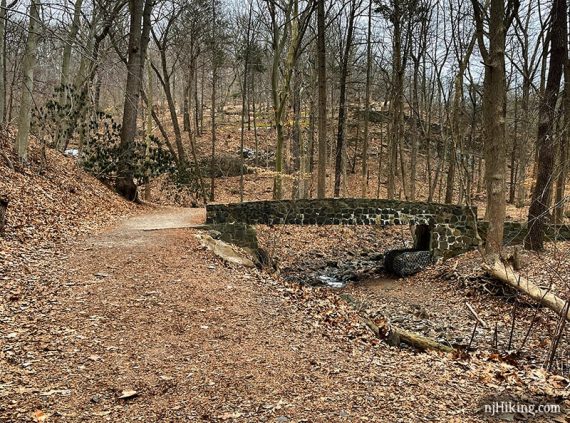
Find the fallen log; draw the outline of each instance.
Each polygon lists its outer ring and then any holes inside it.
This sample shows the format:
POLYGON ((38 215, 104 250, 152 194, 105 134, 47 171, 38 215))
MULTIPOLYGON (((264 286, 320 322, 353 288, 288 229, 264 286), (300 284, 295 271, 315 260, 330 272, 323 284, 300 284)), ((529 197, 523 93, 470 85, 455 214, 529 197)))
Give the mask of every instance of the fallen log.
POLYGON ((500 281, 517 290, 527 295, 539 303, 551 309, 557 314, 566 318, 566 320, 570 320, 570 312, 566 307, 566 301, 552 293, 550 290, 543 289, 526 278, 516 273, 511 266, 501 262, 496 261, 491 265, 484 263, 481 267, 492 276, 500 281))
POLYGON ((377 324, 365 315, 363 311, 363 304, 348 294, 341 294, 340 297, 344 300, 359 313, 360 318, 373 333, 377 337, 384 340, 390 345, 397 346, 401 343, 411 346, 421 351, 434 350, 448 353, 454 351, 454 348, 440 343, 430 338, 424 336, 392 325, 387 318, 383 318, 384 321, 380 324, 377 324))

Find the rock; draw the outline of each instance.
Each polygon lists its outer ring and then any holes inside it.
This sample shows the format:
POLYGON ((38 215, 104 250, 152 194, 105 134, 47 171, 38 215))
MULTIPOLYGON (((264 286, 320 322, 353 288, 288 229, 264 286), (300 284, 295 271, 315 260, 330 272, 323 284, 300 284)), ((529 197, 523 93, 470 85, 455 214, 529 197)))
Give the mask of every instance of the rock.
POLYGON ((200 240, 202 244, 226 262, 241 265, 247 267, 255 267, 253 260, 248 257, 243 253, 230 245, 220 240, 216 240, 209 235, 203 235, 199 234, 195 236, 200 240))
POLYGON ((138 396, 138 392, 134 390, 123 390, 122 392, 121 390, 121 395, 117 397, 120 399, 130 399, 135 397, 138 396))
POLYGON ((222 234, 222 233, 216 230, 207 230, 208 234, 214 239, 219 240, 221 238, 222 234))

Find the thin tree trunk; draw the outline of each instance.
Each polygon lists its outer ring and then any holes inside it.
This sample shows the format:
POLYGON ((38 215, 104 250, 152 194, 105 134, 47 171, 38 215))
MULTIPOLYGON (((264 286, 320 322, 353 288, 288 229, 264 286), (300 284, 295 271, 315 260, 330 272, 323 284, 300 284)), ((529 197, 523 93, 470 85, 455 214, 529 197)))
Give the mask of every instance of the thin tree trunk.
POLYGON ((463 103, 463 81, 465 72, 469 63, 470 58, 476 42, 476 36, 474 33, 460 64, 454 82, 454 92, 452 114, 452 137, 451 154, 448 171, 446 186, 445 202, 451 204, 453 200, 456 167, 457 149, 460 144, 463 133, 461 126, 461 110, 463 103))
MULTIPOLYGON (((74 44, 79 28, 81 13, 81 9, 83 0, 76 0, 74 7, 73 17, 70 29, 67 35, 63 52, 61 76, 60 83, 61 87, 60 102, 60 106, 66 106, 70 92, 70 87, 68 86, 70 79, 70 71, 72 48, 74 44)), ((68 144, 68 126, 74 123, 68 120, 74 113, 73 106, 75 105, 72 104, 67 116, 59 121, 56 133, 56 148, 61 151, 64 151, 68 144)))
POLYGON ((349 62, 353 39, 354 22, 356 10, 356 0, 352 0, 350 4, 350 10, 348 20, 347 36, 341 66, 339 85, 340 92, 339 95, 339 102, 338 123, 336 149, 335 170, 334 197, 340 196, 341 181, 341 177, 346 164, 344 159, 346 146, 345 145, 346 117, 347 110, 346 97, 346 88, 349 69, 349 62))
POLYGON ((317 198, 325 198, 326 194, 326 177, 327 155, 327 92, 326 69, 325 30, 325 15, 324 6, 325 0, 317 0, 317 51, 318 73, 318 148, 317 193, 317 198))
POLYGON ((127 80, 121 131, 120 152, 116 184, 117 191, 128 200, 135 201, 137 197, 137 188, 134 181, 132 163, 135 136, 137 131, 137 119, 142 86, 144 62, 149 39, 151 24, 150 18, 153 2, 152 0, 132 0, 130 4, 130 26, 127 71, 127 80))
POLYGON ((18 132, 16 137, 15 150, 18 157, 22 162, 26 162, 28 158, 29 137, 33 102, 34 71, 36 63, 36 54, 38 41, 40 22, 40 15, 39 14, 40 4, 39 0, 32 0, 30 10, 30 19, 27 39, 22 68, 22 90, 19 113, 18 124, 18 132))
POLYGON ((555 136, 554 132, 555 112, 563 69, 567 54, 567 13, 566 0, 555 0, 552 12, 550 36, 551 44, 551 50, 548 75, 544 95, 541 99, 539 109, 539 121, 537 138, 538 154, 538 163, 537 174, 528 216, 529 235, 525 242, 525 248, 533 250, 542 250, 544 246, 544 236, 546 217, 550 203, 553 181, 553 173, 555 161, 555 136))
POLYGON ((209 200, 213 202, 215 198, 215 179, 213 170, 215 166, 216 132, 216 101, 217 71, 217 62, 216 35, 216 5, 215 0, 212 0, 212 42, 214 43, 212 47, 212 80, 211 103, 211 171, 210 189, 209 200))
POLYGON ((372 4, 372 0, 369 0, 368 11, 367 40, 367 49, 365 97, 365 114, 363 139, 362 158, 361 181, 361 195, 363 198, 367 198, 368 178, 368 151, 369 141, 368 139, 369 135, 370 101, 370 91, 371 69, 372 62, 371 39, 372 4))
POLYGON ((4 124, 6 113, 6 47, 6 19, 7 13, 6 8, 7 4, 6 0, 1 0, 0 3, 0 125, 4 124))
POLYGON ((152 66, 163 88, 174 132, 178 159, 178 171, 184 178, 188 178, 188 162, 182 139, 182 131, 179 124, 177 111, 173 93, 171 89, 171 81, 168 66, 166 52, 166 39, 161 42, 153 30, 153 34, 156 43, 159 47, 159 53, 161 64, 161 71, 153 65, 152 66))
POLYGON ((402 19, 401 4, 398 2, 394 2, 393 7, 392 20, 393 28, 393 49, 392 94, 391 98, 392 124, 390 128, 390 132, 388 150, 388 157, 389 161, 388 168, 388 199, 394 199, 396 195, 396 175, 398 171, 398 148, 401 142, 403 127, 403 85, 404 71, 402 63, 401 17, 402 19))
POLYGON ((514 106, 514 121, 513 142, 513 146, 511 152, 510 175, 509 194, 509 198, 508 202, 511 204, 514 204, 516 196, 516 179, 518 171, 516 158, 519 147, 518 136, 518 97, 515 93, 514 106))
MULTIPOLYGON (((240 202, 243 202, 244 194, 244 142, 245 122, 246 104, 249 104, 249 100, 247 94, 249 64, 250 50, 250 36, 252 21, 252 4, 251 2, 248 17, 248 22, 247 26, 245 51, 243 76, 242 95, 241 131, 240 136, 240 202)), ((248 117, 249 122, 249 106, 247 109, 248 117)))

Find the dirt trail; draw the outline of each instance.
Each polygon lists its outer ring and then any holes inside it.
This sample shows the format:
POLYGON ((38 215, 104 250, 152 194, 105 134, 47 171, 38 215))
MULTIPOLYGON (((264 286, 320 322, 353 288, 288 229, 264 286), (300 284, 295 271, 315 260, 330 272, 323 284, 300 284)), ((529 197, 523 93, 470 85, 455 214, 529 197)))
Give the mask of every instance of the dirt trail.
POLYGON ((426 354, 417 354, 366 342, 335 332, 313 320, 309 311, 282 294, 275 283, 256 271, 226 266, 201 246, 193 235, 197 229, 167 229, 201 223, 204 210, 160 209, 141 217, 131 218, 115 228, 70 246, 66 257, 44 272, 54 294, 31 305, 37 312, 17 312, 10 324, 22 329, 5 341, 1 364, 8 366, 0 377, 0 421, 33 421, 32 415, 49 415, 48 421, 245 421, 310 422, 361 421, 395 422, 422 421, 482 421, 476 414, 479 399, 494 394, 465 363, 426 354), (124 389, 138 392, 132 399, 118 399, 124 389))

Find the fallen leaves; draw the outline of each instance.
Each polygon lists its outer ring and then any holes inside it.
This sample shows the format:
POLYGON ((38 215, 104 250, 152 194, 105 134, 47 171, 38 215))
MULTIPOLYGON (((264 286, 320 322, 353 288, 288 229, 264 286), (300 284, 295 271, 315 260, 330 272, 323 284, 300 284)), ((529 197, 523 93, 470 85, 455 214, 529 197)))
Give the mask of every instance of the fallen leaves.
POLYGON ((47 419, 49 415, 45 413, 40 410, 36 410, 33 414, 34 421, 39 422, 45 422, 47 419))
POLYGON ((138 396, 139 394, 136 390, 128 389, 126 390, 122 390, 118 398, 121 399, 125 400, 134 398, 138 396))
POLYGON ((48 391, 39 393, 40 396, 47 396, 58 395, 67 396, 71 395, 71 390, 69 389, 53 389, 48 391))

